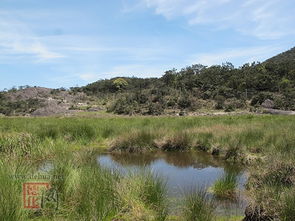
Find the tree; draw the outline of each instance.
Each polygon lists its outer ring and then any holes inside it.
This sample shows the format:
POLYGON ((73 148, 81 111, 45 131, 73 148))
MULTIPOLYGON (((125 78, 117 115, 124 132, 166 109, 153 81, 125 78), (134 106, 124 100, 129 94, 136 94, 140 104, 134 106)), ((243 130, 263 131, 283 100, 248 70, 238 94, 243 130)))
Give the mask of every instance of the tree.
POLYGON ((120 91, 127 86, 128 86, 128 82, 124 79, 122 78, 118 78, 114 80, 113 79, 113 84, 115 88, 119 91, 120 91))

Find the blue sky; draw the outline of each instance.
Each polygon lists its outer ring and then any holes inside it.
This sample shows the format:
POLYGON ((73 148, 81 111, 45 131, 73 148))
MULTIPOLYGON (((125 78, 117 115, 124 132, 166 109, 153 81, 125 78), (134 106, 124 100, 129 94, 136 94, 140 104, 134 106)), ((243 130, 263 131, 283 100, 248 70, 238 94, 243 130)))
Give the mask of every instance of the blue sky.
POLYGON ((0 89, 9 88, 21 85, 42 86, 55 88, 62 87, 81 86, 100 79, 111 78, 117 76, 133 76, 142 77, 161 76, 165 70, 173 68, 179 69, 192 64, 201 63, 207 65, 218 64, 229 61, 238 66, 246 62, 261 61, 283 51, 295 46, 295 4, 293 0, 140 0, 0 0, 0 89))

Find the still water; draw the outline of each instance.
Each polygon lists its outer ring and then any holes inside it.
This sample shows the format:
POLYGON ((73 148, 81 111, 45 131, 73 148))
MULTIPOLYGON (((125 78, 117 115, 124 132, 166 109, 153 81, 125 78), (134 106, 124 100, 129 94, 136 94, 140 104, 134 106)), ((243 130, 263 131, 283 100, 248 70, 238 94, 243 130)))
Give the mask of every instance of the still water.
POLYGON ((123 153, 101 154, 97 157, 97 162, 103 167, 119 171, 122 175, 132 172, 140 171, 142 168, 150 170, 157 175, 163 177, 167 184, 167 189, 169 198, 172 204, 176 206, 180 200, 176 200, 183 197, 186 192, 198 188, 204 188, 207 190, 219 178, 225 173, 233 173, 237 174, 238 189, 236 199, 232 200, 217 200, 218 204, 217 213, 225 215, 243 215, 246 204, 247 203, 244 196, 244 186, 247 180, 244 169, 236 165, 232 165, 205 153, 199 152, 157 152, 153 153, 143 153, 137 154, 123 153))

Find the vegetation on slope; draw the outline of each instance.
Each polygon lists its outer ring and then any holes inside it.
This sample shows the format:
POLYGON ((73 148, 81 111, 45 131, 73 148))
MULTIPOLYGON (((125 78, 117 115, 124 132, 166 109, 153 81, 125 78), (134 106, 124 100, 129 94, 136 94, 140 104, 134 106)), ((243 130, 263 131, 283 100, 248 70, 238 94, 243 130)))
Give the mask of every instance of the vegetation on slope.
POLYGON ((116 78, 108 80, 101 80, 81 88, 73 88, 73 90, 82 91, 90 95, 104 99, 109 102, 108 110, 118 114, 135 114, 158 115, 163 113, 168 110, 180 110, 195 111, 202 108, 224 109, 226 111, 231 111, 235 109, 245 109, 249 101, 253 107, 261 105, 267 98, 274 102, 273 107, 278 109, 295 110, 295 76, 294 55, 295 47, 289 51, 270 59, 263 63, 258 63, 246 64, 236 69, 231 63, 207 67, 199 64, 190 66, 178 71, 174 69, 167 71, 160 79, 154 78, 143 79, 137 78, 116 78), (122 82, 118 88, 117 81, 122 82))
POLYGON ((260 106, 264 101, 268 99, 272 101, 271 107, 278 109, 291 110, 295 110, 295 67, 294 63, 295 55, 295 48, 294 48, 262 63, 245 64, 239 68, 235 68, 231 63, 226 63, 222 65, 216 65, 208 67, 200 64, 189 66, 178 71, 174 69, 166 71, 162 77, 158 78, 135 78, 120 77, 104 80, 100 80, 83 87, 74 87, 69 90, 62 89, 49 90, 37 99, 35 95, 30 97, 22 95, 31 89, 21 87, 20 90, 13 89, 7 92, 0 92, 0 113, 7 115, 20 115, 28 113, 33 113, 43 105, 47 106, 51 105, 54 100, 56 105, 66 107, 59 112, 63 113, 67 110, 86 110, 95 107, 106 109, 110 112, 118 114, 157 115, 172 113, 177 113, 185 111, 194 112, 203 109, 215 109, 227 111, 232 111, 236 109, 254 109, 260 106), (53 99, 50 104, 43 101, 49 98, 53 99))

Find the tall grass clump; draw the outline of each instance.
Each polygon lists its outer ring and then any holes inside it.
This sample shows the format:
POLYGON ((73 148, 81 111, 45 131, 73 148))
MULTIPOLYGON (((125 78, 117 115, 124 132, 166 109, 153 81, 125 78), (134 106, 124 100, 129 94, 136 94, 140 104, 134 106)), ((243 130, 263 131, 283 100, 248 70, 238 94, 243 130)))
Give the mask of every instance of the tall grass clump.
POLYGON ((138 152, 154 148, 154 140, 156 136, 155 133, 152 132, 148 130, 144 130, 138 131, 140 130, 134 130, 136 131, 131 131, 127 133, 125 133, 121 135, 112 142, 111 146, 111 150, 116 150, 132 152, 138 152))
POLYGON ((264 135, 264 131, 260 128, 250 128, 243 131, 238 134, 237 135, 238 139, 239 137, 240 143, 241 143, 245 146, 250 147, 257 146, 261 140, 263 140, 264 135))
POLYGON ((74 217, 79 217, 80 219, 91 220, 111 220, 118 214, 119 210, 119 203, 117 195, 115 189, 115 185, 116 181, 113 174, 108 171, 101 168, 86 166, 81 170, 80 177, 80 181, 76 195, 76 202, 74 217))
POLYGON ((62 123, 46 124, 41 124, 36 132, 38 138, 42 140, 49 138, 55 140, 59 138, 63 139, 67 141, 78 141, 87 142, 92 140, 95 138, 96 134, 95 128, 89 124, 77 122, 72 123, 70 122, 60 122, 62 123))
POLYGON ((178 132, 165 138, 163 140, 158 142, 158 146, 163 150, 166 151, 182 151, 191 149, 192 145, 192 138, 190 134, 186 132, 178 132))
POLYGON ((287 191, 286 195, 285 196, 282 201, 282 207, 280 215, 282 221, 286 221, 293 220, 295 217, 295 190, 291 190, 293 191, 287 191))
POLYGON ((142 174, 140 174, 138 178, 140 186, 139 192, 139 196, 147 206, 149 206, 157 210, 161 208, 164 209, 166 198, 166 185, 163 179, 157 175, 152 174, 149 170, 149 172, 145 172, 142 174))
POLYGON ((184 202, 183 215, 185 219, 183 220, 192 221, 211 221, 215 220, 215 216, 214 214, 215 208, 215 204, 212 198, 210 198, 207 192, 203 189, 197 189, 186 194, 184 202))
MULTIPOLYGON (((293 155, 291 155, 286 153, 284 154, 275 153, 267 157, 265 161, 258 165, 254 167, 250 168, 250 175, 247 185, 248 193, 251 197, 251 201, 253 205, 253 207, 257 207, 263 209, 263 215, 271 218, 285 221, 286 220, 294 220, 289 218, 294 215, 295 201, 294 187, 295 183, 295 167, 293 155)), ((258 214, 254 212, 254 216, 258 214)))
POLYGON ((118 185, 118 192, 123 203, 123 208, 125 208, 126 212, 122 217, 128 219, 141 220, 150 220, 152 216, 154 218, 151 220, 165 220, 168 214, 167 209, 167 197, 166 182, 159 176, 154 174, 150 171, 144 169, 143 170, 128 174, 127 176, 122 179, 118 185))
POLYGON ((232 198, 235 196, 235 192, 237 187, 237 175, 234 173, 226 173, 214 183, 211 189, 212 189, 212 191, 217 198, 232 198))
POLYGON ((88 141, 92 140, 95 136, 96 134, 95 130, 91 125, 83 123, 78 123, 76 124, 72 124, 64 125, 61 129, 61 133, 66 136, 71 140, 77 140, 75 141, 81 140, 88 141))
POLYGON ((76 156, 76 159, 66 156, 54 161, 54 168, 51 172, 53 178, 52 181, 52 185, 60 195, 60 201, 61 209, 66 217, 70 219, 87 220, 112 220, 117 214, 119 210, 119 203, 115 187, 118 180, 118 176, 110 171, 101 168, 97 165, 91 162, 87 156, 76 156), (88 158, 89 162, 86 162, 88 158))
POLYGON ((196 148, 201 150, 204 151, 208 151, 210 148, 212 144, 212 141, 213 137, 214 137, 212 132, 201 132, 196 135, 196 148))
POLYGON ((0 162, 0 219, 7 221, 21 221, 27 219, 27 213, 23 210, 22 197, 22 184, 24 180, 18 177, 18 175, 25 175, 29 172, 30 168, 30 163, 23 160, 19 160, 14 162, 8 159, 1 159, 0 162))
POLYGON ((42 126, 41 124, 36 132, 37 136, 37 137, 41 139, 42 140, 47 139, 45 138, 57 139, 60 133, 59 130, 58 125, 48 124, 42 124, 42 126))
POLYGON ((36 145, 36 141, 35 139, 31 134, 27 133, 6 133, 2 134, 1 132, 0 137, 0 153, 2 153, 10 155, 23 156, 29 155, 32 153, 35 143, 36 145))

